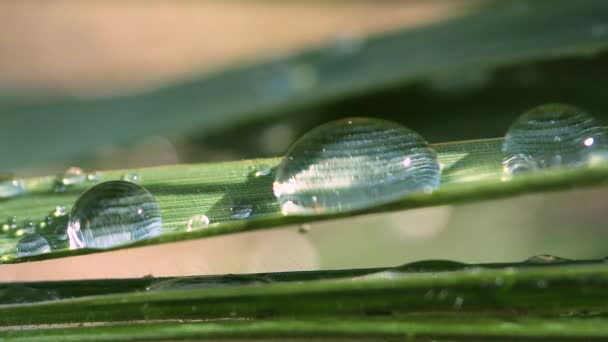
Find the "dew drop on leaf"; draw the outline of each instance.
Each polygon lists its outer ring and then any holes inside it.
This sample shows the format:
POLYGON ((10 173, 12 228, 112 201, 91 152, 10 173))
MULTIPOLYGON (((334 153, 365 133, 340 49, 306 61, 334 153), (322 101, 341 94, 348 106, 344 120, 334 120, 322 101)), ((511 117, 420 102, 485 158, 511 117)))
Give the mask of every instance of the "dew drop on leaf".
POLYGON ((25 193, 25 186, 23 180, 13 178, 12 175, 0 175, 0 199, 11 198, 25 193))
POLYGON ((439 187, 441 173, 436 153, 423 138, 413 131, 396 123, 377 119, 361 118, 352 118, 339 120, 322 125, 310 131, 293 144, 277 168, 273 190, 280 203, 284 214, 308 214, 338 212, 367 208, 399 199, 411 193, 424 191, 429 192, 439 187))
POLYGON ((188 220, 186 230, 187 231, 189 232, 194 230, 203 229, 208 227, 210 223, 210 220, 208 216, 203 214, 198 214, 193 216, 188 220))
POLYGON ((140 240, 151 238, 161 234, 162 222, 160 210, 154 197, 142 187, 134 183, 123 181, 109 181, 98 184, 87 191, 76 201, 71 213, 67 229, 67 235, 70 241, 70 249, 88 247, 86 248, 103 249, 130 243, 140 240))
POLYGON ((47 253, 51 251, 48 241, 43 237, 39 235, 35 234, 27 234, 17 242, 16 249, 17 254, 19 257, 30 256, 47 253))
POLYGON ((577 167, 602 161, 608 156, 608 136, 603 128, 596 119, 580 109, 572 106, 560 104, 549 104, 536 107, 520 116, 509 129, 505 137, 502 148, 503 154, 503 170, 504 178, 508 179, 518 174, 541 169, 560 167, 577 167))
POLYGON ((69 167, 66 171, 58 175, 55 180, 53 186, 53 192, 63 192, 67 190, 67 188, 73 185, 80 184, 84 183, 87 179, 87 174, 81 168, 75 167, 69 167))
POLYGON ((243 201, 235 201, 232 205, 230 209, 231 211, 231 218, 234 219, 242 219, 246 218, 250 216, 253 210, 253 209, 252 205, 243 201))
POLYGON ((558 256, 543 254, 545 255, 536 255, 529 258, 524 261, 524 263, 531 264, 549 264, 562 263, 571 261, 570 259, 558 257, 558 256))
POLYGON ((18 228, 17 218, 14 216, 10 216, 12 217, 8 217, 4 224, 2 226, 2 231, 5 232, 9 232, 18 228))

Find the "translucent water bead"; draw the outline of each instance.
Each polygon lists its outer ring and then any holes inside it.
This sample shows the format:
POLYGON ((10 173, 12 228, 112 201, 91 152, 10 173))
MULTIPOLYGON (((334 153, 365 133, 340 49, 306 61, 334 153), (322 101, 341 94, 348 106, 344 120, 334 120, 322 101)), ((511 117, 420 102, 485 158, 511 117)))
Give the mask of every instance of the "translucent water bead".
POLYGON ((575 167, 594 162, 604 160, 608 154, 608 138, 606 132, 596 119, 577 107, 560 104, 549 104, 536 107, 520 116, 510 128, 507 133, 502 147, 503 153, 503 169, 505 178, 509 178, 519 173, 548 168, 561 167, 575 167))
POLYGON ((12 175, 4 175, 0 174, 0 199, 11 198, 23 194, 25 191, 25 185, 23 180, 13 178, 12 175))
POLYGON ((365 118, 350 118, 327 123, 310 131, 293 144, 277 168, 273 190, 280 203, 285 214, 306 214, 340 212, 366 208, 393 201, 410 193, 422 191, 429 192, 437 188, 440 183, 440 169, 436 153, 421 136, 411 130, 396 123, 377 119, 365 118))
POLYGON ((88 248, 103 249, 134 242, 140 240, 154 237, 160 235, 162 226, 161 214, 155 198, 141 186, 130 182, 122 181, 110 181, 96 185, 83 194, 76 202, 72 210, 67 230, 71 249, 87 247, 88 248))
POLYGON ((17 242, 16 249, 17 255, 20 257, 26 256, 30 256, 47 253, 51 250, 50 246, 47 240, 43 237, 39 235, 35 234, 27 234, 17 242))

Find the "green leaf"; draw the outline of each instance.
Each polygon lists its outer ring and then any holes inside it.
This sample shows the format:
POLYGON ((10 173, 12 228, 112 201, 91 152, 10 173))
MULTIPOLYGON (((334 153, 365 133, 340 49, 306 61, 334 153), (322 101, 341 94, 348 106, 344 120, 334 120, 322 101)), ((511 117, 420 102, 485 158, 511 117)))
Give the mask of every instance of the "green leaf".
POLYGON ((128 325, 123 324, 92 327, 85 326, 81 327, 28 330, 0 332, 0 335, 12 341, 133 341, 136 337, 138 341, 197 340, 262 340, 301 341, 303 337, 308 341, 341 341, 345 339, 361 341, 377 341, 380 337, 383 341, 424 340, 446 339, 453 340, 496 340, 573 341, 605 340, 608 336, 605 318, 568 319, 517 317, 483 317, 430 315, 425 317, 413 317, 393 319, 330 319, 276 320, 245 320, 194 322, 143 323, 128 325))
MULTIPOLYGON (((246 284, 225 284, 219 287, 209 287, 208 284, 228 283, 221 277, 208 277, 198 281, 174 282, 165 286, 151 287, 149 291, 88 296, 36 303, 0 306, 0 322, 6 326, 100 322, 125 322, 181 320, 209 320, 230 318, 229 325, 240 319, 252 319, 261 324, 268 320, 291 320, 300 324, 309 324, 311 320, 338 320, 345 323, 351 320, 361 320, 361 331, 353 327, 351 333, 375 333, 362 321, 418 322, 436 334, 447 333, 436 322, 445 320, 451 327, 462 326, 462 334, 477 334, 485 332, 490 336, 533 335, 552 334, 547 327, 522 324, 554 317, 568 327, 584 327, 576 317, 602 318, 608 299, 605 288, 608 283, 608 272, 603 261, 573 262, 562 261, 547 265, 531 264, 461 265, 450 271, 423 271, 425 266, 421 264, 382 270, 358 276, 339 279, 313 280, 296 280, 299 273, 259 275, 255 277, 269 277, 269 282, 246 284), (505 323, 525 314, 521 325, 526 329, 487 330, 481 322, 505 323)), ((588 336, 588 329, 568 331, 566 336, 588 336)), ((164 282, 168 280, 139 279, 121 282, 164 282)), ((445 263, 427 262, 428 268, 445 267, 445 263)), ((333 331, 319 330, 320 336, 333 336, 333 331)), ((67 282, 54 284, 57 290, 66 286, 67 282)), ((313 272, 315 276, 324 277, 323 272, 313 272)), ((279 329, 273 333, 290 335, 279 329)), ((599 333, 603 336, 607 333, 603 328, 599 333)), ((414 328, 412 335, 421 332, 414 328)), ((303 272, 303 279, 310 275, 303 272)), ((71 282, 71 286, 76 286, 78 282, 71 282)))
MULTIPOLYGON (((163 234, 159 237, 112 249, 119 249, 185 240, 281 226, 347 216, 428 206, 483 200, 541 191, 552 191, 605 184, 608 180, 608 167, 604 165, 574 169, 567 169, 534 173, 506 181, 502 181, 501 150, 502 138, 433 145, 444 168, 442 174, 442 184, 439 190, 432 193, 418 193, 409 195, 396 202, 365 210, 338 214, 310 216, 284 216, 272 191, 273 174, 258 177, 254 174, 261 168, 274 168, 279 163, 279 158, 207 164, 167 166, 137 170, 142 180, 141 184, 155 196, 161 209, 163 224, 163 234), (196 214, 206 214, 213 223, 206 229, 186 233, 187 221, 196 214), (231 211, 232 206, 243 201, 252 205, 252 215, 246 219, 233 219, 231 211)), ((52 192, 53 177, 28 179, 26 185, 29 190, 27 195, 5 201, 0 209, 0 217, 17 217, 22 219, 41 220, 58 205, 72 206, 76 199, 90 184, 78 185, 62 193, 52 192)), ((14 248, 19 237, 4 234, 0 239, 0 247, 7 253, 3 257, 3 263, 21 262, 85 254, 100 251, 82 249, 71 251, 61 251, 30 257, 14 258, 14 248)), ((119 179, 125 171, 108 171, 101 176, 101 180, 119 179)))

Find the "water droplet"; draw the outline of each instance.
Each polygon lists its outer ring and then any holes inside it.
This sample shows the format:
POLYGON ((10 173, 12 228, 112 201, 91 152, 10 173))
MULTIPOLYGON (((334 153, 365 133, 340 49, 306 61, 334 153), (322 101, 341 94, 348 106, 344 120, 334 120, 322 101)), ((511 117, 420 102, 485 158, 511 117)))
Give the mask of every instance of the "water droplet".
POLYGON ((90 171, 86 176, 86 180, 90 182, 98 182, 101 180, 102 174, 101 172, 97 171, 90 171))
POLYGON ((123 181, 107 181, 99 184, 86 191, 76 202, 72 210, 67 230, 67 234, 70 240, 70 248, 109 248, 160 235, 162 227, 161 213, 154 197, 142 187, 134 183, 123 181))
POLYGON ((20 231, 21 229, 23 232, 23 234, 34 234, 36 231, 36 226, 33 221, 29 220, 24 220, 21 225, 20 231))
POLYGON ((440 170, 435 151, 416 133, 398 124, 383 120, 364 118, 353 118, 340 120, 324 124, 307 133, 292 146, 277 169, 273 190, 280 203, 284 214, 308 214, 345 211, 365 208, 397 200, 410 193, 436 189, 440 182, 440 170))
POLYGON ((254 167, 254 174, 253 172, 254 177, 261 177, 269 175, 272 173, 272 168, 270 165, 266 164, 259 164, 254 167))
POLYGON ((19 257, 30 256, 47 253, 51 251, 48 241, 43 237, 39 235, 35 234, 27 234, 17 242, 16 250, 19 257))
POLYGON ((12 231, 10 230, 14 230, 18 227, 17 218, 14 216, 10 216, 12 217, 8 217, 6 221, 2 226, 2 230, 5 232, 12 231))
POLYGON ((298 228, 298 232, 302 234, 306 234, 310 231, 311 227, 311 225, 309 224, 301 224, 298 228))
POLYGON ((543 279, 541 279, 537 281, 537 287, 539 288, 543 288, 543 289, 548 287, 548 281, 543 279))
POLYGON ((141 180, 140 176, 138 173, 132 172, 128 172, 123 175, 122 178, 123 181, 127 181, 133 183, 139 183, 141 180))
POLYGON ((463 304, 464 302, 464 298, 460 296, 457 296, 455 299, 454 304, 454 308, 458 310, 462 309, 463 304))
POLYGON ((191 217, 188 221, 186 231, 190 232, 190 231, 207 228, 210 222, 209 216, 201 214, 199 214, 191 217))
POLYGON ((504 156, 503 161, 504 178, 508 179, 517 174, 538 169, 558 167, 577 167, 600 160, 604 160, 608 154, 608 136, 600 124, 590 115, 575 107, 559 104, 550 104, 536 107, 520 116, 507 132, 502 148, 504 156))
POLYGON ((52 216, 55 217, 61 217, 67 215, 67 211, 66 207, 62 205, 58 205, 52 213, 52 216))
POLYGON ((84 183, 87 179, 87 175, 81 168, 75 167, 69 167, 65 172, 57 176, 54 182, 53 187, 53 191, 58 192, 62 192, 66 191, 68 187, 76 184, 80 184, 84 183))
POLYGON ((447 289, 441 289, 437 297, 440 301, 443 301, 447 299, 449 295, 449 293, 447 289))
POLYGON ((11 198, 25 193, 25 185, 23 180, 13 178, 13 175, 0 175, 0 199, 11 198))
POLYGON ((246 218, 250 216, 253 210, 253 208, 251 204, 241 201, 237 201, 230 207, 231 213, 231 218, 236 219, 242 219, 246 218))
POLYGON ((524 261, 524 263, 531 264, 547 264, 564 263, 572 261, 571 259, 563 258, 551 255, 545 255, 547 254, 543 255, 536 255, 529 258, 524 261))

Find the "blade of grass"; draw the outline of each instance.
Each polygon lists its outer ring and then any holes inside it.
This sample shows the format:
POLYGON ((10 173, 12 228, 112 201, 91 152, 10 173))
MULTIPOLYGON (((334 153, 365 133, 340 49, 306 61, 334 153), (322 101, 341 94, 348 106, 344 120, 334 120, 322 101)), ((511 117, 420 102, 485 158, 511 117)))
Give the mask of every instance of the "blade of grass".
POLYGON ((204 340, 262 340, 301 341, 302 337, 309 341, 341 341, 345 339, 361 341, 375 341, 379 339, 393 341, 402 341, 406 338, 415 341, 419 339, 425 341, 439 339, 478 341, 497 339, 501 340, 568 341, 604 340, 608 337, 607 318, 592 318, 582 319, 572 318, 486 317, 428 315, 420 317, 411 317, 396 319, 355 319, 349 318, 286 320, 224 321, 140 323, 100 326, 67 327, 49 329, 23 330, 15 330, 0 332, 0 336, 15 341, 31 342, 38 341, 111 341, 204 340))
POLYGON ((0 324, 8 326, 14 325, 83 322, 111 322, 177 319, 231 319, 270 318, 274 319, 314 317, 320 319, 327 317, 385 317, 389 318, 418 313, 434 313, 478 315, 496 314, 505 315, 596 315, 605 313, 608 298, 605 289, 608 284, 608 271, 603 262, 572 265, 544 266, 511 266, 497 269, 477 268, 454 271, 411 273, 389 271, 353 278, 328 280, 274 283, 213 288, 188 288, 177 291, 157 291, 104 295, 37 303, 4 305, 0 306, 0 324))
MULTIPOLYGON (((159 204, 163 220, 163 234, 159 237, 115 248, 119 249, 227 234, 257 229, 265 229, 287 225, 369 213, 483 200, 544 191, 553 191, 592 186, 600 186, 608 182, 608 166, 602 165, 577 169, 567 169, 535 173, 519 177, 509 181, 502 181, 501 156, 500 147, 503 139, 487 139, 434 145, 443 168, 441 189, 431 194, 421 193, 412 194, 393 203, 355 212, 330 215, 306 216, 283 216, 272 191, 273 175, 256 177, 255 172, 261 168, 275 168, 280 159, 248 160, 220 163, 168 166, 136 170, 142 179, 141 184, 155 196, 159 204), (213 223, 206 229, 189 232, 185 230, 189 218, 197 214, 207 214, 213 223), (250 218, 238 220, 231 217, 231 208, 235 202, 246 201, 251 204, 253 210, 250 218)), ((91 184, 77 185, 65 192, 57 193, 52 191, 53 177, 44 177, 26 180, 29 194, 2 202, 0 217, 16 216, 21 219, 41 220, 58 205, 64 205, 70 208, 78 196, 91 184)), ((3 233, 0 239, 0 248, 3 252, 2 263, 12 263, 78 255, 101 251, 83 249, 72 251, 61 251, 30 257, 14 258, 14 249, 18 237, 3 233)), ((101 180, 119 179, 125 171, 107 171, 101 176, 101 180)))

